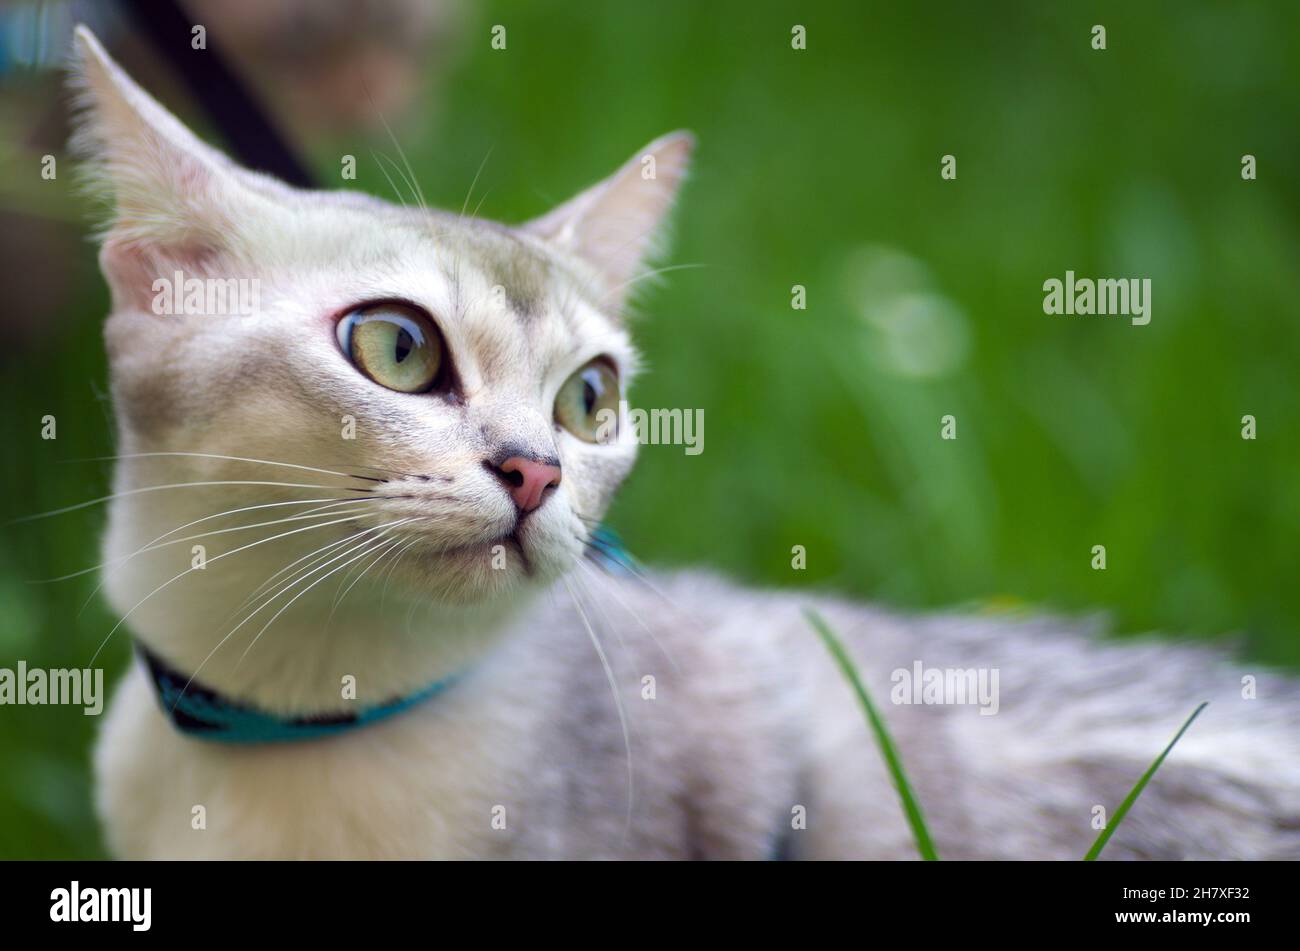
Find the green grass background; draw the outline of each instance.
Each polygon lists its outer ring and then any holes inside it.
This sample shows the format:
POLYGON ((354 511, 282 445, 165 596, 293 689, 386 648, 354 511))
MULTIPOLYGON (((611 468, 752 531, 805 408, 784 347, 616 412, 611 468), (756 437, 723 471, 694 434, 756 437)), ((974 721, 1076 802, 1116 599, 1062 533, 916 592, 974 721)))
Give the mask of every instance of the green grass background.
MULTIPOLYGON (((1300 8, 1284 3, 929 4, 775 3, 662 1, 654 3, 488 3, 442 91, 436 118, 397 131, 431 204, 457 209, 490 148, 475 194, 483 216, 513 221, 534 215, 614 168, 654 136, 681 126, 699 135, 696 169, 682 196, 670 264, 694 264, 641 296, 636 332, 650 367, 632 395, 635 405, 705 410, 705 453, 688 458, 679 447, 649 446, 610 518, 637 554, 655 565, 707 564, 751 583, 836 589, 910 608, 969 603, 1111 613, 1118 634, 1155 630, 1195 636, 1238 635, 1238 648, 1257 661, 1300 666, 1300 428, 1296 378, 1300 354, 1300 80, 1300 8), (1153 322, 1044 316, 1041 283, 1066 272, 1152 279, 1153 322), (1242 154, 1258 156, 1259 181, 1241 181, 1242 154), (487 29, 507 25, 508 50, 491 51, 487 29), (807 26, 808 50, 790 50, 791 24, 807 26), (1106 24, 1109 49, 1090 49, 1091 24, 1106 24), (957 416, 958 440, 939 440, 942 415, 957 416), (940 180, 941 155, 957 156, 958 180, 940 180), (1090 570, 1092 545, 1107 546, 1108 570, 1090 570), (1241 416, 1257 417, 1259 439, 1241 440, 1241 416), (807 287, 807 310, 790 309, 791 285, 807 287), (791 546, 807 547, 807 570, 791 570, 791 546)), ((108 467, 67 461, 112 451, 99 326, 108 298, 88 244, 63 275, 77 299, 30 348, 3 357, 4 520, 105 493, 108 467), (58 416, 58 440, 38 439, 41 415, 58 416)), ((67 857, 103 854, 90 806, 88 754, 96 722, 74 709, 0 709, 0 856, 67 857)), ((4 529, 0 544, 0 665, 82 666, 114 620, 97 601, 78 614, 92 580, 40 587, 26 583, 95 563, 100 511, 4 529)), ((369 149, 393 150, 378 140, 308 143, 322 181, 334 181, 342 152, 363 157, 357 186, 392 197, 369 149)), ((111 679, 128 657, 125 638, 109 653, 111 679)))

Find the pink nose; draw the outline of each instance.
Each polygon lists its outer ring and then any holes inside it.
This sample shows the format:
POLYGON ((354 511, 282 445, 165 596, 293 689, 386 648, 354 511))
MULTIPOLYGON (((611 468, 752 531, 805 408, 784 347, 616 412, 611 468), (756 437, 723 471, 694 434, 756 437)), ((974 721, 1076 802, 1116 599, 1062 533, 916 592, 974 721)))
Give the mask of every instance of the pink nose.
POLYGON ((561 484, 561 469, 557 466, 518 456, 513 456, 504 461, 498 469, 509 485, 508 490, 519 509, 526 514, 541 506, 546 489, 561 484))

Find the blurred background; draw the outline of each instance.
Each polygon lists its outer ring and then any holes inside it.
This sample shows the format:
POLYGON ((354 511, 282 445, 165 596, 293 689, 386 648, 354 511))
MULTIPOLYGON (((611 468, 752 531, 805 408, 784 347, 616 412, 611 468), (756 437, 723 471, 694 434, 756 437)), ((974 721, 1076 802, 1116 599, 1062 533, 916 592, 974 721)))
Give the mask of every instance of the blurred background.
MULTIPOLYGON (((636 334, 650 366, 632 394, 633 406, 703 408, 706 451, 649 445, 609 519, 638 557, 657 566, 706 565, 753 584, 840 591, 906 608, 1107 613, 1117 637, 1149 631, 1222 639, 1256 662, 1300 667, 1300 400, 1296 399, 1300 354, 1300 7, 1289 3, 871 4, 659 1, 655 3, 239 2, 183 3, 323 188, 354 188, 396 199, 375 154, 398 158, 386 120, 432 205, 469 207, 506 222, 531 217, 611 171, 655 135, 684 126, 698 133, 697 165, 680 203, 669 275, 639 296, 636 334), (1086 277, 1150 277, 1153 321, 1044 316, 1042 283, 1069 270, 1086 277), (358 156, 356 181, 340 180, 342 155, 358 156), (1242 155, 1257 156, 1258 181, 1241 180, 1242 155), (939 440, 943 415, 957 417, 957 441, 939 440), (1107 546, 1107 570, 1091 570, 1094 544, 1107 546), (957 180, 940 179, 940 159, 956 156, 957 180), (1106 26, 1107 50, 1091 49, 1093 24, 1106 26), (791 570, 793 545, 806 546, 807 570, 791 570), (793 25, 807 27, 807 50, 791 49, 793 25), (1244 414, 1257 418, 1258 439, 1240 438, 1244 414), (791 309, 794 284, 806 287, 807 309, 791 309), (490 44, 496 24, 506 27, 504 51, 490 44)), ((212 124, 124 6, 101 3, 0 3, 0 424, 4 459, 0 546, 0 666, 83 667, 115 619, 91 594, 95 579, 30 583, 96 564, 103 511, 97 507, 26 525, 9 520, 104 495, 110 467, 82 460, 114 451, 100 325, 108 303, 63 141, 67 119, 59 69, 73 22, 85 19, 146 89, 213 141, 212 124), (57 417, 57 440, 39 438, 43 416, 57 417), (56 156, 57 178, 41 178, 43 155, 56 156)), ((76 708, 0 707, 0 857, 102 856, 91 800, 89 752, 97 722, 76 708)), ((123 637, 106 653, 110 683, 128 659, 123 637)))

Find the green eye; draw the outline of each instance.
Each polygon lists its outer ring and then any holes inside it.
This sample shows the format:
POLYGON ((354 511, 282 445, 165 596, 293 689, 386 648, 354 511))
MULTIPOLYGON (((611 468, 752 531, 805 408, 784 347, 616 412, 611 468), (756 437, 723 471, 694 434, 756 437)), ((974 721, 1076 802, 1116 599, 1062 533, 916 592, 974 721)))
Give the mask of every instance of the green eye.
POLYGON ((399 392, 418 393, 430 390, 438 381, 443 362, 443 342, 429 314, 412 306, 396 303, 383 303, 362 308, 351 312, 339 322, 337 329, 338 340, 345 355, 363 374, 382 386, 399 392))
POLYGON ((566 381, 557 395, 555 406, 555 421, 579 438, 589 442, 611 442, 618 434, 619 383, 615 369, 606 358, 597 358, 581 368, 566 381))

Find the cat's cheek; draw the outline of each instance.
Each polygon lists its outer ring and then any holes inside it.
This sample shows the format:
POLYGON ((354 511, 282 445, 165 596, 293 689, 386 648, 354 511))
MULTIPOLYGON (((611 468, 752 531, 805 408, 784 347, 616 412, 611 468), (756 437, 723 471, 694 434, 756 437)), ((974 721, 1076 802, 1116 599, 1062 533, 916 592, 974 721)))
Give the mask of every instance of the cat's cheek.
POLYGON ((635 465, 637 454, 637 446, 634 440, 624 441, 620 435, 620 442, 614 445, 594 447, 584 445, 571 450, 566 461, 570 505, 582 517, 587 520, 602 518, 635 465))
POLYGON ((163 323, 150 316, 131 311, 119 311, 107 321, 104 328, 104 338, 110 366, 110 378, 114 407, 128 433, 151 444, 158 443, 173 434, 201 426, 211 415, 213 405, 202 398, 201 389, 188 371, 192 335, 178 323, 163 323), (142 349, 140 341, 147 338, 149 346, 142 349))

